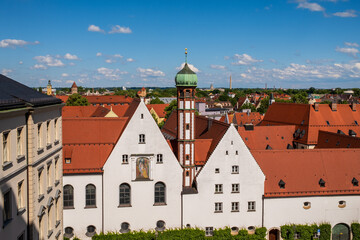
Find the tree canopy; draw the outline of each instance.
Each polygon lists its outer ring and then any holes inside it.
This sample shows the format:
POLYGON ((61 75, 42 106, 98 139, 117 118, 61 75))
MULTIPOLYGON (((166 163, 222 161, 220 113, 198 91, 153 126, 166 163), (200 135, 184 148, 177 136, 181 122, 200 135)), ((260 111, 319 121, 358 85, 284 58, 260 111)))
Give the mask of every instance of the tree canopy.
POLYGON ((71 94, 73 95, 69 96, 68 100, 66 102, 66 106, 86 106, 90 105, 90 104, 86 98, 81 96, 80 94, 71 94))

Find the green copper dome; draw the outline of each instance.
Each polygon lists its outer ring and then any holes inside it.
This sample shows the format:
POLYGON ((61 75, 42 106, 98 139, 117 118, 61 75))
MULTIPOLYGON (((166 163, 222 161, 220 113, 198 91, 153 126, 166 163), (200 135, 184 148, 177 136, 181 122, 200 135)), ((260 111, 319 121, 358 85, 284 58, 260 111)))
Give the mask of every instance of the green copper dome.
POLYGON ((185 63, 185 65, 182 70, 178 72, 175 78, 176 87, 177 86, 197 86, 197 77, 196 73, 192 71, 189 67, 187 63, 185 63))

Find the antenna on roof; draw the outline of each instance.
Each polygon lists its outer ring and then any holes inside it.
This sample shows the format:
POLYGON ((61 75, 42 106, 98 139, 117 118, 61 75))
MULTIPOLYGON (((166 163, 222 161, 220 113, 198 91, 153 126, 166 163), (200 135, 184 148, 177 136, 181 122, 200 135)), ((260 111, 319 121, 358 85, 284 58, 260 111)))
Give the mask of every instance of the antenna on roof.
POLYGON ((185 62, 187 65, 187 48, 185 48, 185 62))

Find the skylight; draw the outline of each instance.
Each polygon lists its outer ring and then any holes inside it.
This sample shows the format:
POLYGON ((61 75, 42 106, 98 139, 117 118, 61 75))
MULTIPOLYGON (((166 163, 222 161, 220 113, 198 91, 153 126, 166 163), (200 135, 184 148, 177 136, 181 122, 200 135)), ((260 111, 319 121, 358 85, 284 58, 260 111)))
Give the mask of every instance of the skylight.
POLYGON ((358 186, 358 180, 354 177, 352 180, 353 187, 354 186, 358 186))
POLYGON ((321 178, 319 181, 320 188, 321 187, 325 187, 325 181, 321 178))
POLYGON ((281 179, 278 184, 281 189, 285 189, 285 182, 281 179))

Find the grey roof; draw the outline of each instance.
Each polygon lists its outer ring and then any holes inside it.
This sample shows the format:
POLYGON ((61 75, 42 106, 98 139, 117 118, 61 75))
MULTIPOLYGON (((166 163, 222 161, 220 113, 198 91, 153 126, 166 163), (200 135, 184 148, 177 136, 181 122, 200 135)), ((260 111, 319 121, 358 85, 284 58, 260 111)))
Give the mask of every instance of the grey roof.
POLYGON ((33 106, 35 107, 49 105, 57 104, 61 104, 61 100, 51 96, 46 95, 35 90, 5 76, 0 73, 0 110, 4 110, 16 108, 20 108, 29 106, 33 106))

